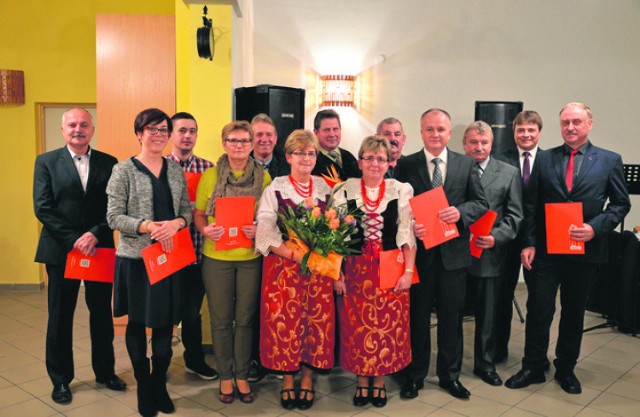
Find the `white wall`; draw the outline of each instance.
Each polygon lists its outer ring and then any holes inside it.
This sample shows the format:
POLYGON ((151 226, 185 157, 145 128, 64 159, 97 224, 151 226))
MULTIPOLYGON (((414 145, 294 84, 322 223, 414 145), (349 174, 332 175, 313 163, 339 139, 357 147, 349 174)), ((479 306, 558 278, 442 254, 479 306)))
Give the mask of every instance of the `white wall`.
MULTIPOLYGON (((593 143, 621 153, 626 163, 640 163, 640 142, 636 136, 635 119, 640 106, 640 2, 636 0, 541 0, 534 2, 510 1, 420 0, 404 1, 370 0, 366 2, 327 0, 319 3, 311 0, 272 0, 254 3, 254 84, 275 84, 307 89, 306 127, 310 128, 316 111, 315 90, 313 74, 326 71, 333 64, 339 69, 351 55, 367 76, 366 94, 368 98, 356 112, 351 109, 340 109, 343 121, 343 146, 355 152, 361 139, 372 132, 380 119, 392 115, 402 120, 409 139, 405 154, 421 148, 418 118, 429 107, 441 107, 449 111, 453 120, 454 134, 449 145, 459 151, 462 129, 473 120, 475 100, 524 101, 524 108, 539 111, 545 123, 540 144, 547 149, 561 143, 557 113, 567 101, 581 101, 590 105, 594 113, 593 143), (319 49, 334 51, 337 58, 335 63, 317 62, 319 49), (378 55, 386 55, 384 62, 374 64, 378 55)), ((633 208, 626 221, 628 227, 640 224, 640 198, 632 197, 633 208)))

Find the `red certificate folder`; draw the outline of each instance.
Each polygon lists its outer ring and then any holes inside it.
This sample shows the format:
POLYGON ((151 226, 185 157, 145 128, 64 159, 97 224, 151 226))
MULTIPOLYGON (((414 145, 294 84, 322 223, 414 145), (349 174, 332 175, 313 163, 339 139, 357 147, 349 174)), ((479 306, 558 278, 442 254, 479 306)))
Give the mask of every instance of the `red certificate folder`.
POLYGON ((110 283, 114 283, 115 259, 115 249, 111 248, 96 248, 95 252, 93 256, 86 256, 76 249, 71 250, 67 256, 64 277, 70 279, 74 279, 110 283))
POLYGON ((217 226, 224 226, 225 232, 222 236, 216 243, 216 250, 225 250, 239 248, 250 248, 254 245, 252 239, 247 238, 241 230, 242 226, 253 224, 255 200, 254 196, 242 196, 238 197, 223 197, 216 200, 215 222, 217 226))
POLYGON ((190 202, 195 202, 196 200, 197 187, 202 176, 202 174, 186 172, 184 173, 187 184, 189 198, 190 202))
POLYGON ((545 209, 547 244, 547 254, 584 254, 584 242, 572 240, 569 234, 569 230, 571 226, 582 227, 583 223, 582 202, 573 202, 571 203, 551 203, 545 204, 545 209))
POLYGON ((437 187, 410 199, 411 208, 417 224, 423 224, 427 231, 422 240, 426 249, 429 249, 459 236, 459 232, 455 223, 446 223, 438 220, 438 214, 439 210, 449 207, 449 204, 442 187, 437 187))
POLYGON ((470 247, 471 255, 476 258, 480 258, 482 254, 483 249, 476 246, 476 241, 478 236, 485 236, 489 235, 497 218, 497 212, 491 210, 487 210, 487 212, 474 223, 469 228, 471 234, 470 247))
MULTIPOLYGON (((403 274, 405 269, 404 254, 401 249, 393 249, 395 250, 384 251, 380 252, 379 281, 379 287, 381 290, 394 289, 398 281, 403 274)), ((419 283, 419 278, 416 270, 414 268, 414 271, 411 282, 412 284, 419 283)))
POLYGON ((151 285, 152 285, 196 261, 196 256, 188 227, 184 228, 174 235, 173 240, 173 250, 170 252, 164 252, 160 242, 150 245, 142 250, 142 255, 145 266, 151 285))

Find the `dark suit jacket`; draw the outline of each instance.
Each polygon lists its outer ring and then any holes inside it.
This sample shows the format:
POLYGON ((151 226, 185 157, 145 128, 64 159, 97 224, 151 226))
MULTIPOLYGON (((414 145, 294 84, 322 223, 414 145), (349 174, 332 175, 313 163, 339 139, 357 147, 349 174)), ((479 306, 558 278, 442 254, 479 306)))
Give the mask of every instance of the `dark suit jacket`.
POLYGON ((116 158, 92 148, 89 163, 89 176, 87 182, 86 192, 83 191, 81 181, 71 156, 67 148, 64 147, 38 156, 35 161, 33 195, 35 215, 43 225, 34 261, 54 265, 64 265, 67 253, 72 249, 75 242, 81 235, 88 231, 94 234, 98 240, 98 247, 114 247, 113 234, 106 221, 107 197, 105 189, 113 167, 117 162, 116 158))
MULTIPOLYGON (((268 170, 270 176, 273 179, 279 176, 290 175, 290 166, 287 161, 283 153, 276 148, 274 151, 271 162, 269 163, 268 170)), ((255 153, 252 151, 249 155, 253 158, 255 153)))
POLYGON ((565 255, 548 255, 546 245, 545 213, 544 208, 545 203, 570 202, 582 202, 584 222, 592 226, 596 236, 590 241, 585 243, 585 255, 566 255, 567 259, 578 262, 597 263, 607 262, 608 254, 607 233, 614 229, 624 218, 631 206, 627 187, 624 179, 623 164, 620 155, 595 146, 589 142, 578 175, 575 180, 571 192, 568 192, 565 181, 565 167, 563 162, 564 146, 554 148, 539 154, 533 170, 525 200, 524 246, 536 246, 536 259, 565 255), (604 207, 608 199, 609 203, 604 207))
POLYGON ((357 159, 348 151, 342 148, 338 148, 341 154, 342 163, 342 167, 340 167, 336 164, 328 157, 321 152, 320 151, 317 157, 316 164, 312 172, 312 175, 316 175, 322 177, 322 175, 329 175, 329 167, 334 166, 341 180, 344 181, 349 178, 359 178, 363 176, 358 166, 357 159))
POLYGON ((522 197, 522 181, 519 170, 512 166, 495 158, 491 158, 480 179, 490 209, 498 213, 495 224, 490 233, 496 239, 494 248, 484 249, 480 258, 472 258, 472 267, 468 270, 473 276, 482 277, 496 277, 503 273, 505 265, 508 245, 516 236, 523 218, 522 197))
MULTIPOLYGON (((488 205, 478 176, 474 169, 475 163, 470 157, 448 150, 448 156, 447 171, 444 186, 444 191, 450 205, 456 207, 460 212, 461 217, 457 225, 460 236, 444 243, 438 247, 426 251, 421 240, 419 240, 417 262, 425 262, 427 268, 433 260, 435 249, 440 248, 440 252, 445 269, 450 271, 470 267, 471 263, 469 244, 469 232, 468 227, 486 212, 488 205)), ((423 149, 398 161, 396 169, 396 180, 403 182, 408 182, 414 189, 414 195, 418 195, 433 188, 431 182, 427 166, 426 156, 423 149)))

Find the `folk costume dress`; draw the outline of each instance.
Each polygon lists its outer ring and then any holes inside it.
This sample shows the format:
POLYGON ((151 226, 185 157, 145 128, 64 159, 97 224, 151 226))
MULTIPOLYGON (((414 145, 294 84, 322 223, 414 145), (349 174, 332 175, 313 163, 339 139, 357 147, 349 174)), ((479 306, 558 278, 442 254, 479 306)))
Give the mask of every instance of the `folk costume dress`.
POLYGON ((314 369, 331 369, 334 362, 335 322, 335 308, 331 278, 314 274, 302 274, 298 263, 269 252, 269 246, 281 246, 284 236, 276 213, 283 213, 287 207, 295 207, 310 195, 323 212, 332 190, 321 177, 311 176, 310 184, 302 184, 303 190, 297 189, 288 176, 276 177, 263 193, 257 215, 256 250, 264 254, 260 312, 260 359, 263 366, 277 373, 290 374, 298 371, 302 363, 314 369))
POLYGON ((361 224, 364 240, 361 255, 347 257, 345 272, 346 293, 337 300, 341 343, 340 350, 340 363, 342 368, 357 375, 366 376, 388 375, 404 368, 411 362, 411 352, 409 320, 409 291, 396 292, 379 289, 379 252, 399 248, 406 244, 414 248, 416 243, 412 228, 412 217, 409 200, 413 195, 413 188, 408 184, 399 182, 393 179, 385 179, 381 186, 376 188, 365 187, 361 179, 349 179, 335 197, 336 206, 347 201, 350 207, 359 207, 364 213, 361 224), (367 192, 367 201, 363 201, 363 192, 367 192))

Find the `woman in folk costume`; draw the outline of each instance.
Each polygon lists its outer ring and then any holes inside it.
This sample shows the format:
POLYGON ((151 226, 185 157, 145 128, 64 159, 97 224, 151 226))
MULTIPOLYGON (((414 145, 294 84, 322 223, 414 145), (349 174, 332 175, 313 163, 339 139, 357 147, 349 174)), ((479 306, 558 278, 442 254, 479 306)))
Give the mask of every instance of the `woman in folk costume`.
POLYGON ((315 395, 312 378, 314 370, 330 370, 334 363, 335 312, 331 278, 315 274, 304 274, 300 272, 301 254, 287 247, 283 239, 287 234, 277 216, 310 198, 323 211, 332 191, 323 179, 311 175, 319 150, 318 140, 312 132, 305 130, 294 130, 287 139, 285 146, 286 158, 291 167, 291 175, 276 178, 263 194, 257 216, 256 250, 264 254, 261 307, 260 348, 261 364, 272 372, 284 375, 281 393, 281 405, 286 409, 297 407, 304 410, 312 407, 315 395), (301 370, 302 376, 299 393, 294 391, 294 375, 301 370))
POLYGON ((346 201, 350 207, 359 207, 364 213, 361 224, 364 239, 362 255, 350 256, 346 259, 344 280, 334 282, 334 288, 339 297, 337 301, 341 342, 340 353, 340 363, 342 368, 357 375, 358 385, 353 400, 354 405, 363 406, 370 402, 377 407, 383 407, 387 401, 384 379, 385 375, 397 372, 407 366, 411 361, 409 318, 409 290, 414 270, 416 243, 412 228, 412 217, 409 200, 413 195, 413 188, 408 184, 399 182, 394 179, 384 179, 391 150, 388 140, 379 136, 369 136, 363 141, 359 153, 359 166, 363 173, 362 179, 348 179, 342 189, 335 194, 336 206, 346 201), (404 258, 404 271, 393 289, 383 290, 379 288, 380 251, 401 248, 404 258))

